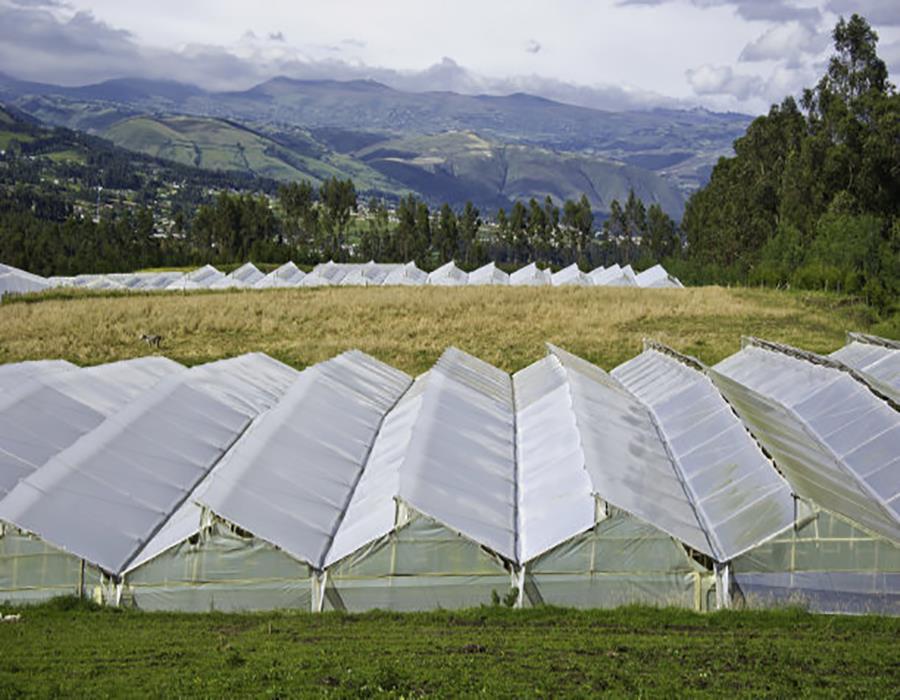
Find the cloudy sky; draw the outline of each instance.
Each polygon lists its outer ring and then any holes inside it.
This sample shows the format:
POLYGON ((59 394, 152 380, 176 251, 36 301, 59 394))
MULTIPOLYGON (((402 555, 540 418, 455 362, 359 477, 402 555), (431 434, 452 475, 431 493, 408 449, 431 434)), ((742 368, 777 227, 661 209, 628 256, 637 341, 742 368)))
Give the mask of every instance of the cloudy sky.
POLYGON ((113 0, 0 0, 0 72, 22 79, 74 85, 118 77, 166 78, 195 83, 210 89, 243 89, 277 74, 303 78, 372 78, 401 89, 497 93, 526 91, 569 102, 607 109, 696 106, 758 114, 783 97, 815 82, 830 51, 830 32, 841 13, 862 12, 881 35, 880 54, 888 63, 894 83, 900 75, 900 0, 491 0, 334 0, 311 2, 304 0, 155 0, 143 4, 113 0))

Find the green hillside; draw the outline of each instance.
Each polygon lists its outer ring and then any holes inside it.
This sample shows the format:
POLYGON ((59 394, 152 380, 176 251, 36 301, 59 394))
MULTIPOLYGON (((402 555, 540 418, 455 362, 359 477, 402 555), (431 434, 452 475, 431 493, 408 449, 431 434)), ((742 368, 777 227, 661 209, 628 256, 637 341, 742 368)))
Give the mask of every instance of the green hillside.
POLYGON ((105 131, 104 136, 120 146, 130 150, 204 169, 237 172, 284 181, 308 180, 318 185, 330 177, 352 178, 362 192, 375 191, 391 194, 402 194, 404 190, 363 164, 346 156, 332 153, 301 130, 261 132, 229 121, 202 117, 178 116, 159 117, 141 116, 118 121, 105 131))
POLYGON ((207 169, 242 171, 283 180, 299 179, 313 175, 291 165, 278 156, 276 145, 269 140, 250 131, 219 120, 188 117, 173 117, 165 118, 137 117, 118 122, 105 131, 105 136, 121 147, 184 164, 207 169))
POLYGON ((556 201, 575 199, 586 193, 596 211, 607 212, 613 199, 623 201, 632 189, 646 204, 659 203, 671 216, 680 217, 683 210, 683 196, 675 187, 650 171, 623 164, 586 156, 556 152, 533 146, 495 144, 471 132, 454 131, 436 135, 412 136, 379 142, 356 151, 352 154, 380 172, 428 196, 438 197, 443 193, 448 200, 472 199, 481 205, 490 207, 507 206, 509 202, 551 196, 556 201))
POLYGON ((438 134, 397 137, 361 132, 350 133, 362 148, 339 151, 302 128, 266 125, 257 129, 226 120, 190 116, 140 117, 119 121, 103 133, 117 145, 141 153, 205 169, 245 173, 284 181, 309 180, 318 185, 328 177, 352 178, 360 192, 399 197, 412 191, 435 204, 446 202, 458 207, 470 200, 487 212, 506 207, 516 200, 550 196, 559 202, 587 194, 597 212, 607 212, 612 199, 624 200, 631 189, 647 203, 658 203, 671 215, 679 218, 683 210, 684 197, 676 188, 651 171, 590 156, 559 153, 538 146, 510 145, 490 141, 470 131, 450 131, 438 134))

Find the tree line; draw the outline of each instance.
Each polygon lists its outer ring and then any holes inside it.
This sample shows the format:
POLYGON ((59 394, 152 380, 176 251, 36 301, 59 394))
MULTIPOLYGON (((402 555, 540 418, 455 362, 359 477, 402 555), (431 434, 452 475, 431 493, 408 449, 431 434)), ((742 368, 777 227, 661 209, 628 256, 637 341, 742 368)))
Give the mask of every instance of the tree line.
POLYGON ((699 281, 733 281, 837 290, 862 295, 878 308, 896 307, 900 294, 900 96, 888 79, 886 64, 877 56, 877 35, 863 18, 855 14, 848 20, 841 18, 833 32, 835 52, 817 86, 804 91, 799 103, 791 96, 752 123, 746 134, 735 142, 735 157, 719 160, 708 185, 689 200, 682 224, 687 243, 685 262, 679 269, 684 278, 699 281))

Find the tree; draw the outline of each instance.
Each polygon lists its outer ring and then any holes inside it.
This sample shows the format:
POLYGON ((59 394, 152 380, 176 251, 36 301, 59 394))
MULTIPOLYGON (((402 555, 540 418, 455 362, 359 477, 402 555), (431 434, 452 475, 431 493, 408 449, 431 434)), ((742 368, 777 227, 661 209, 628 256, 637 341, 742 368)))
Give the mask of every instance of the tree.
POLYGON ((396 213, 398 220, 398 224, 395 230, 392 248, 392 258, 406 263, 414 258, 416 249, 416 214, 418 207, 418 201, 414 194, 410 194, 406 197, 401 199, 398 205, 396 213))
POLYGON ((528 225, 528 210, 522 202, 516 201, 511 210, 509 218, 509 226, 512 245, 512 255, 514 262, 519 263, 526 262, 531 259, 531 253, 529 244, 528 225))
POLYGON ((383 201, 373 197, 368 204, 368 215, 367 224, 361 235, 360 246, 360 253, 365 260, 386 261, 389 254, 389 244, 390 224, 388 211, 383 201))
POLYGON ((456 215, 448 204, 444 204, 440 211, 439 218, 434 237, 434 245, 437 251, 440 265, 454 259, 460 250, 460 244, 459 229, 456 215))
POLYGON ((647 215, 646 233, 641 244, 642 249, 656 262, 673 255, 680 249, 680 244, 675 223, 662 209, 659 204, 653 204, 649 209, 647 215))
POLYGON ((345 252, 345 233, 353 212, 357 210, 357 193, 352 179, 342 180, 335 178, 330 178, 323 183, 319 193, 323 208, 323 214, 321 222, 325 232, 323 252, 333 259, 343 259, 345 252))
POLYGON ((803 91, 802 112, 790 97, 751 124, 746 134, 735 142, 735 157, 719 160, 707 186, 693 195, 687 205, 682 225, 687 237, 689 259, 693 264, 720 266, 761 282, 857 291, 883 307, 900 297, 900 282, 896 275, 894 233, 900 212, 900 98, 887 78, 885 63, 877 56, 877 35, 863 18, 857 15, 838 21, 833 33, 835 50, 824 75, 814 88, 803 91))
POLYGON ((458 220, 460 241, 464 265, 471 267, 482 262, 482 252, 478 237, 482 224, 479 210, 473 205, 471 201, 467 201, 458 220))
POLYGON ((296 183, 290 183, 280 186, 277 193, 278 201, 285 219, 284 233, 289 243, 303 253, 308 253, 319 237, 319 211, 316 206, 317 194, 313 186, 307 181, 296 183))
POLYGON ((588 197, 584 193, 578 202, 567 200, 564 204, 562 221, 567 237, 569 252, 569 261, 584 264, 588 246, 593 230, 593 213, 588 197))
POLYGON ((413 259, 421 266, 427 264, 427 260, 431 247, 431 220, 430 211, 427 205, 424 201, 418 201, 416 206, 415 217, 415 227, 414 246, 412 252, 413 259))

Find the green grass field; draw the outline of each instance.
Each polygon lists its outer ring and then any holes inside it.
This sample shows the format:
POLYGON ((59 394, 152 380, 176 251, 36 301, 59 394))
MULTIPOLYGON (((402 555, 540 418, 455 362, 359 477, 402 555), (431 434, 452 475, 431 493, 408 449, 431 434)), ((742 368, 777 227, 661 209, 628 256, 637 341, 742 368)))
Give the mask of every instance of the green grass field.
POLYGON ((815 616, 796 611, 699 614, 679 611, 637 608, 584 612, 547 608, 520 611, 495 608, 421 614, 312 615, 301 613, 239 614, 166 614, 94 609, 64 598, 38 608, 20 608, 21 621, 0 624, 0 697, 272 697, 323 696, 352 697, 583 697, 593 695, 672 697, 678 695, 717 697, 896 697, 900 674, 900 620, 872 617, 815 616))

